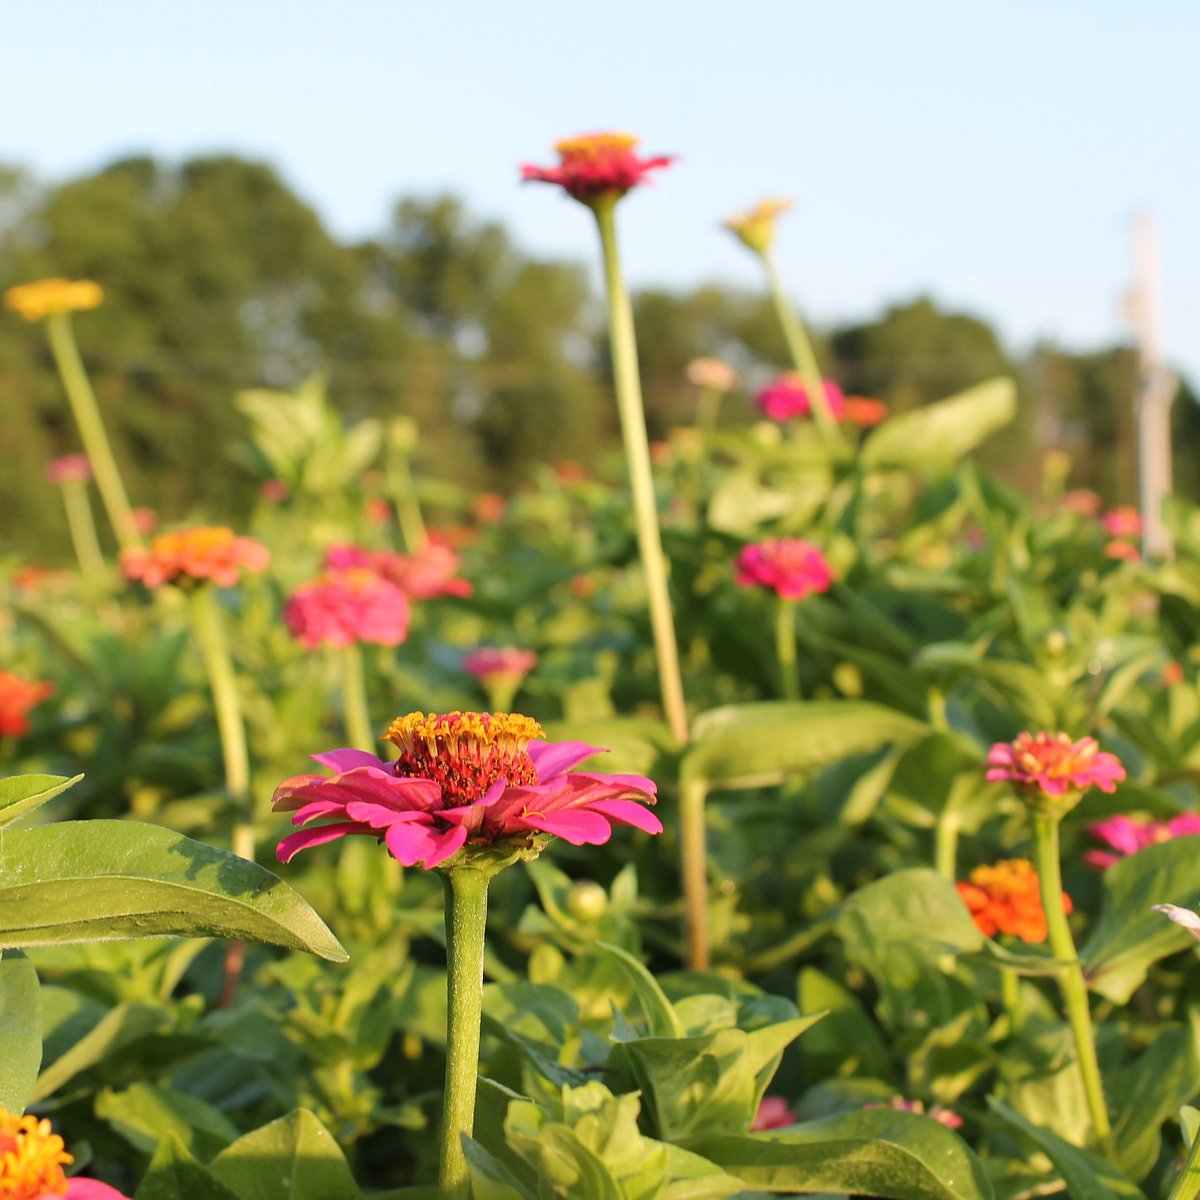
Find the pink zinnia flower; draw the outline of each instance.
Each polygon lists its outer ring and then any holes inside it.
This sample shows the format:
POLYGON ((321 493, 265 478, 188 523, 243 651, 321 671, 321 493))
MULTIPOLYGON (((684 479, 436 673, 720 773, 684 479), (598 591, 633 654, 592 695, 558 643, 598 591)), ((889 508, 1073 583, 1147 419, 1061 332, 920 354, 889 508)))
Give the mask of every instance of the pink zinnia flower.
POLYGON ((510 647, 495 647, 483 646, 464 655, 461 661, 464 669, 485 684, 499 676, 516 687, 538 663, 537 652, 510 647))
POLYGON ((150 536, 158 526, 158 515, 154 510, 148 507, 140 506, 132 509, 130 514, 135 531, 142 536, 150 536))
POLYGON ((1116 783, 1126 779, 1125 769, 1115 755, 1101 751, 1094 738, 1086 737, 1073 742, 1067 733, 1023 732, 1011 743, 994 743, 989 752, 986 779, 991 782, 1006 780, 1025 792, 1052 797, 1059 797, 1097 787, 1108 793, 1114 792, 1116 783))
POLYGON ((46 468, 47 479, 53 484, 60 485, 68 481, 88 482, 92 477, 92 471, 88 457, 82 454, 74 454, 53 459, 46 468))
POLYGON ((787 1127, 797 1123, 797 1118, 784 1097, 768 1095, 762 1098, 750 1129, 755 1132, 787 1127))
POLYGON ((400 588, 366 567, 327 573, 318 579, 297 589, 285 606, 284 617, 293 635, 309 650, 321 645, 344 646, 356 643, 367 643, 392 646, 403 642, 408 632, 410 613, 408 597, 400 588))
POLYGON ((147 588, 155 588, 167 582, 186 586, 210 580, 222 588, 236 585, 243 569, 258 574, 269 565, 270 555, 266 547, 253 539, 235 536, 231 529, 224 527, 199 527, 161 535, 155 538, 148 548, 138 547, 122 550, 120 558, 121 568, 128 579, 141 581, 147 588))
POLYGON ((548 168, 525 164, 520 168, 525 181, 540 181, 559 185, 573 198, 590 205, 606 195, 618 198, 643 182, 650 171, 667 166, 674 160, 674 156, 658 156, 642 159, 634 151, 640 139, 624 133, 600 132, 562 140, 556 143, 554 148, 561 158, 560 166, 548 168))
POLYGON ((743 548, 737 562, 737 585, 745 587, 763 587, 772 589, 782 597, 794 600, 803 599, 811 594, 828 591, 834 579, 832 568, 816 546, 802 539, 769 539, 743 548))
POLYGON ((50 1120, 30 1115, 20 1116, 0 1107, 0 1196, 8 1200, 54 1200, 65 1196, 69 1200, 129 1200, 123 1194, 106 1184, 82 1177, 66 1178, 64 1168, 75 1160, 66 1150, 64 1140, 52 1131, 50 1120))
POLYGON ((293 812, 293 825, 309 827, 282 839, 276 853, 284 863, 302 849, 349 835, 372 836, 385 842, 391 855, 407 867, 421 863, 427 870, 447 860, 465 845, 528 844, 536 833, 554 834, 576 845, 607 843, 613 822, 632 825, 649 833, 662 832, 661 821, 643 805, 656 803, 656 784, 641 775, 601 775, 570 770, 600 750, 583 742, 547 742, 537 721, 517 714, 453 712, 445 715, 414 713, 395 719, 384 736, 402 751, 397 762, 387 762, 360 750, 340 749, 312 756, 334 776, 301 775, 285 781, 274 791, 273 808, 293 812))
POLYGON ((1061 500, 1060 505, 1063 510, 1078 515, 1088 517, 1094 517, 1099 514, 1102 504, 1102 498, 1094 490, 1082 488, 1070 491, 1064 494, 1061 500))
POLYGON ((1101 523, 1105 533, 1111 538, 1135 538, 1140 537, 1142 530, 1142 519, 1139 512, 1131 506, 1125 505, 1115 508, 1103 514, 1101 523))
POLYGON ((290 487, 285 481, 277 478, 272 478, 263 482, 260 488, 260 497, 266 503, 273 505, 278 505, 287 501, 290 496, 290 487))
POLYGON ((329 570, 366 567, 399 587, 412 599, 425 600, 445 595, 470 596, 473 588, 470 582, 457 576, 461 560, 459 555, 444 542, 431 538, 424 549, 413 555, 407 555, 392 551, 373 552, 355 545, 338 545, 328 548, 323 565, 329 570))
MULTIPOLYGON (((781 422, 798 417, 811 417, 813 413, 811 401, 806 387, 798 374, 789 372, 779 377, 756 394, 755 402, 759 409, 771 420, 781 422)), ((832 380, 824 379, 823 386, 831 416, 836 420, 841 420, 845 414, 845 398, 841 388, 832 380)))
POLYGON ((922 1100, 910 1100, 898 1095, 892 1097, 888 1105, 868 1104, 863 1107, 872 1109, 887 1107, 894 1110, 926 1115, 951 1130, 958 1130, 963 1124, 963 1118, 952 1110, 940 1104, 936 1103, 927 1111, 922 1100))
POLYGON ((1125 815, 1117 815, 1089 825, 1088 832, 1108 845, 1116 854, 1103 850, 1089 850, 1083 855, 1086 862, 1101 869, 1107 869, 1125 856, 1131 855, 1149 846, 1183 836, 1200 834, 1200 814, 1185 813, 1166 820, 1142 820, 1125 815))

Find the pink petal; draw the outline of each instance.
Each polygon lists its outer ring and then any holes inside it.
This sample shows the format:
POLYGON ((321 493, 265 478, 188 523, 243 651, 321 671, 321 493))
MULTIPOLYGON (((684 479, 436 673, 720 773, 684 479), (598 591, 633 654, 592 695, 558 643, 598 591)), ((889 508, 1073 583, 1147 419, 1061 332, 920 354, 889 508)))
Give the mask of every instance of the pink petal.
POLYGON ((303 825, 313 820, 334 815, 343 816, 347 815, 345 802, 333 800, 318 799, 309 802, 295 811, 292 817, 292 824, 298 826, 303 825))
POLYGON ((657 786, 655 782, 647 777, 634 774, 597 774, 579 772, 575 777, 600 782, 612 788, 622 791, 641 791, 652 797, 657 796, 657 786))
POLYGON ((339 774, 345 773, 356 768, 371 767, 390 774, 391 764, 367 752, 352 748, 344 748, 316 754, 309 756, 315 761, 339 774))
MULTIPOLYGON (((68 1200, 131 1200, 125 1194, 99 1181, 77 1177, 67 1181, 67 1190, 65 1194, 68 1200)), ((45 1200, 55 1200, 52 1196, 45 1200)))
POLYGON ((305 829, 281 839, 277 847, 277 857, 280 862, 287 863, 301 850, 313 846, 325 844, 344 836, 355 834, 372 834, 371 828, 356 822, 342 822, 305 829))
POLYGON ((421 862, 429 869, 453 855, 467 840, 467 830, 459 825, 445 831, 438 831, 430 824, 414 821, 394 824, 388 828, 384 839, 393 857, 406 866, 414 866, 421 862))
POLYGON ((581 741, 550 742, 539 740, 529 742, 528 750, 529 756, 535 767, 539 783, 544 783, 564 773, 572 767, 596 754, 608 752, 603 748, 595 747, 581 741))
POLYGON ((429 814, 418 810, 398 810, 388 805, 359 800, 350 802, 345 805, 345 814, 353 820, 369 826, 374 829, 385 829, 399 822, 411 821, 428 822, 429 814))
POLYGON ((633 801, 618 799, 592 801, 587 806, 587 811, 596 812, 613 821, 638 828, 650 834, 657 834, 663 832, 663 825, 657 816, 643 805, 633 801))
POLYGON ((545 813, 528 813, 511 821, 508 827, 534 829, 553 834, 575 845, 592 844, 602 844, 608 841, 611 835, 611 826, 603 816, 584 809, 566 809, 545 813))

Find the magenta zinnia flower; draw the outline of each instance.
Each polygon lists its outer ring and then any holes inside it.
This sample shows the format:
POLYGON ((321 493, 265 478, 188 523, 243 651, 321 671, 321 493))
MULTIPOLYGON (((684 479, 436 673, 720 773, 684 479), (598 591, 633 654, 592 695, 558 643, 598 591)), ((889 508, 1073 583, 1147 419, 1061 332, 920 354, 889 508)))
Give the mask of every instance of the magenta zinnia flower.
MULTIPOLYGON (((797 373, 788 373, 781 376, 757 393, 755 401, 759 409, 771 420, 781 422, 798 417, 811 417, 813 413, 811 401, 807 389, 797 373)), ((836 420, 841 420, 845 414, 845 398, 841 388, 832 380, 824 379, 823 386, 831 416, 836 420)))
POLYGON ((498 647, 482 646, 462 656, 462 667, 486 685, 489 681, 498 677, 517 686, 538 663, 537 652, 510 647, 498 647))
POLYGON ((1086 851, 1083 858, 1091 865, 1105 869, 1115 864, 1122 857, 1131 855, 1146 847, 1182 836, 1200 834, 1200 814, 1184 813, 1164 821, 1139 819, 1124 815, 1117 815, 1089 825, 1088 832, 1108 845, 1115 853, 1097 849, 1086 851))
POLYGON ((620 196, 642 183, 650 171, 667 166, 674 160, 673 156, 658 156, 642 159, 634 151, 640 139, 624 133, 600 132, 561 140, 554 147, 562 159, 558 167, 545 168, 526 164, 521 167, 522 179, 557 184, 576 200, 589 204, 606 195, 620 196))
POLYGON ((816 545, 802 539, 770 539, 743 547, 737 562, 737 585, 745 587, 759 586, 772 589, 783 598, 798 600, 815 593, 828 591, 834 579, 832 568, 816 545))
POLYGON ((312 756, 335 773, 331 777, 305 774, 285 781, 274 791, 273 808, 293 812, 292 824, 307 827, 281 840, 277 854, 286 863, 301 849, 357 834, 379 838, 402 865, 432 868, 454 856, 464 845, 527 844, 536 833, 551 833, 577 845, 607 843, 613 822, 632 825, 649 833, 662 832, 661 821, 643 805, 656 803, 656 784, 645 776, 622 774, 601 775, 570 770, 600 750, 583 742, 545 742, 539 723, 520 714, 451 712, 445 715, 416 713, 394 719, 385 736, 402 751, 394 763, 356 749, 340 749, 312 756))
POLYGON ((367 643, 392 646, 404 641, 409 628, 410 607, 407 595, 398 587, 366 567, 325 573, 320 578, 297 589, 285 606, 284 617, 293 635, 309 650, 324 645, 339 647, 357 643, 367 643))
POLYGON ((1023 732, 1011 743, 997 743, 989 750, 987 781, 1009 781, 1024 792, 1059 797, 1097 787, 1108 793, 1114 792, 1116 783, 1126 779, 1125 769, 1115 755, 1101 751, 1095 739, 1086 737, 1073 742, 1067 733, 1023 732))

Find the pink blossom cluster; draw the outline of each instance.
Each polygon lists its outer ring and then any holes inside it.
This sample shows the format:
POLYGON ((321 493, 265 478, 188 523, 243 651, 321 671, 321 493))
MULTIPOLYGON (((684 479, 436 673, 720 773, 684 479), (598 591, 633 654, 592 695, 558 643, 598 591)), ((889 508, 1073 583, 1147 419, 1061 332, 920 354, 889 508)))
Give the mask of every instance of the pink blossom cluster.
POLYGON ((1110 794, 1126 776, 1125 769, 1115 755, 1101 751, 1095 739, 1087 737, 1074 741, 1065 733, 1022 733, 1011 743, 997 743, 989 750, 987 781, 1009 781, 1020 788, 1054 798, 1095 787, 1110 794))
POLYGON ((771 539, 745 546, 740 553, 736 565, 738 586, 769 588, 785 599, 800 600, 812 594, 826 592, 835 580, 832 568, 817 546, 803 539, 782 538, 771 539))
POLYGON ((319 578, 297 589, 284 608, 284 618, 293 635, 309 650, 322 645, 338 647, 359 643, 398 645, 407 637, 410 619, 410 602, 403 590, 368 568, 352 568, 326 572, 319 578))
POLYGON ((1118 862, 1120 858, 1131 855, 1147 847, 1182 836, 1200 834, 1200 814, 1184 813, 1166 820, 1139 819, 1125 815, 1118 815, 1090 824, 1088 833, 1107 844, 1109 850, 1095 849, 1085 852, 1084 858, 1088 863, 1101 869, 1106 869, 1118 862))

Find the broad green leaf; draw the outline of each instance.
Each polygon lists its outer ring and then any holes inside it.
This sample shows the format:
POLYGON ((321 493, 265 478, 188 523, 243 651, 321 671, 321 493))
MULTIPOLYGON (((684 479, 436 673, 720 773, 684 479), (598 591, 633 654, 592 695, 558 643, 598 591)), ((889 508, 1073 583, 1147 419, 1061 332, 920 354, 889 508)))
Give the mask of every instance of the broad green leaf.
POLYGON ((237 1194, 240 1200, 361 1200, 361 1193, 338 1144, 322 1123, 309 1110, 297 1109, 288 1115, 247 1134, 222 1151, 209 1164, 210 1173, 237 1194))
POLYGON ((1184 836, 1162 844, 1150 846, 1117 862, 1105 871, 1102 879, 1103 901, 1101 913, 1080 953, 1090 988, 1118 1004, 1124 1004, 1145 979, 1148 968, 1160 959, 1194 944, 1188 932, 1151 908, 1164 902, 1194 909, 1200 902, 1200 879, 1195 868, 1199 842, 1192 836, 1184 836))
POLYGON ((1200 1110, 1189 1106, 1182 1106, 1179 1114, 1185 1146, 1188 1150, 1187 1157, 1181 1170, 1166 1200, 1195 1200, 1200 1194, 1200 1140, 1196 1135, 1200 1125, 1200 1110))
POLYGON ((637 958, 615 945, 599 942, 596 949, 616 958, 624 968, 634 988, 652 1035, 663 1038, 682 1038, 686 1036, 686 1030, 656 979, 637 958))
POLYGON ((206 1161, 239 1137, 239 1130, 222 1112, 198 1098, 138 1081, 121 1093, 104 1089, 95 1097, 94 1108, 97 1116, 107 1121, 137 1149, 151 1155, 163 1139, 171 1135, 199 1160, 206 1161))
POLYGON ((930 954, 977 952, 983 948, 985 939, 976 927, 955 886, 931 868, 912 868, 896 872, 858 890, 845 903, 838 921, 839 931, 845 936, 867 934, 876 943, 894 942, 926 947, 930 954))
POLYGON ((959 1137, 928 1117, 886 1109, 865 1109, 766 1133, 699 1137, 681 1143, 753 1188, 769 1192, 816 1192, 859 1193, 891 1200, 991 1200, 993 1190, 978 1159, 959 1137))
POLYGON ((861 701, 821 702, 782 702, 766 701, 727 706, 702 713, 693 724, 693 742, 681 758, 681 783, 697 782, 712 787, 750 787, 778 783, 790 773, 810 772, 850 756, 891 743, 912 742, 927 732, 925 724, 883 706, 861 701))
POLYGON ((798 978, 798 1005, 803 1012, 826 1010, 826 1017, 804 1040, 798 1050, 807 1067, 806 1077, 819 1080, 833 1074, 870 1076, 895 1082, 892 1057, 879 1026, 870 1016, 855 995, 838 982, 813 967, 803 967, 798 978))
POLYGON ((308 904, 292 888, 256 864, 157 826, 112 820, 70 822, 5 832, 0 847, 0 948, 171 934, 245 938, 308 951, 333 962, 345 962, 348 954, 308 904))
POLYGON ((997 378, 978 385, 954 396, 891 417, 872 432, 860 453, 860 464, 867 470, 889 467, 915 467, 941 464, 957 460, 980 444, 985 438, 1011 421, 1016 411, 1016 388, 1009 378, 997 378))
POLYGON ((471 1175, 473 1200, 537 1200, 505 1165, 473 1138, 464 1136, 463 1142, 464 1152, 471 1175))
POLYGON ((135 1195, 135 1200, 246 1200, 215 1179, 173 1136, 167 1136, 159 1145, 135 1195))
POLYGON ((985 657, 973 647, 965 643, 950 642, 929 645, 917 657, 913 666, 921 673, 944 671, 964 672, 985 685, 1004 703, 1015 711, 1019 723, 1031 727, 1054 728, 1058 725, 1060 709, 1064 699, 1049 682, 1044 671, 1024 662, 985 657))
POLYGON ((40 988, 36 970, 26 956, 18 951, 0 952, 0 1107, 15 1113, 23 1112, 32 1095, 42 1056, 42 1021, 40 988))
POLYGON ((1078 1200, 1146 1200, 1142 1192, 1096 1152, 1074 1146, 1051 1132, 1031 1123, 1001 1102, 989 1097, 988 1102, 996 1116, 1030 1141, 1049 1158, 1065 1185, 1067 1193, 1078 1200))
POLYGON ((0 779, 0 830, 11 824, 19 818, 35 810, 82 779, 82 774, 73 777, 39 774, 31 774, 0 779))

